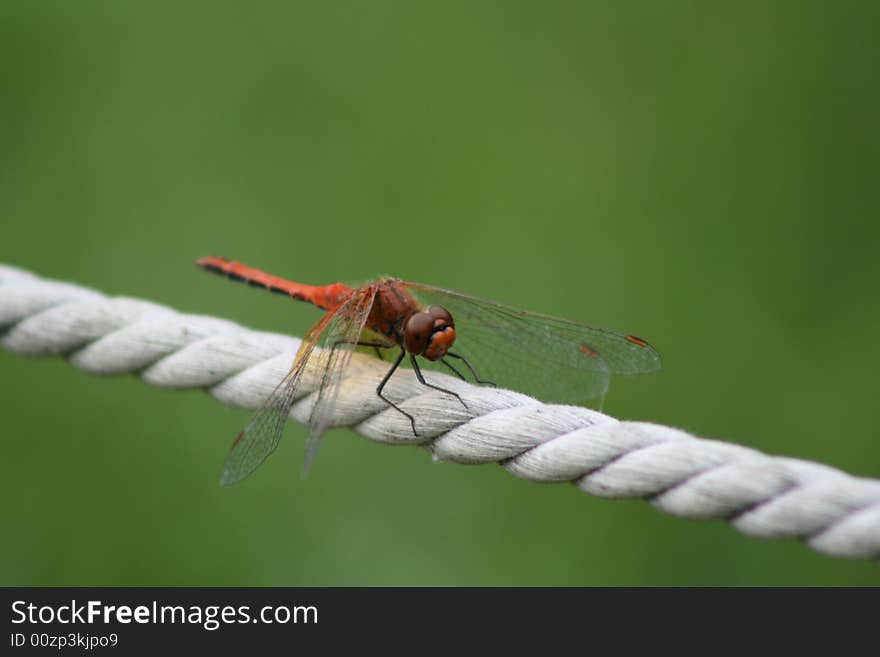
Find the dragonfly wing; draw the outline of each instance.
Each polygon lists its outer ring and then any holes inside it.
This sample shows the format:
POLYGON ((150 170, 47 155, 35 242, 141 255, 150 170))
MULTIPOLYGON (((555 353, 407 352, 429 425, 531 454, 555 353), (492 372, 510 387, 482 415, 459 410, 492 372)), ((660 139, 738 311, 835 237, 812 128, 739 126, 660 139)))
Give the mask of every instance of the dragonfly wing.
POLYGON ((316 345, 326 328, 333 320, 335 313, 330 312, 311 327, 302 342, 290 371, 276 387, 235 440, 225 461, 221 477, 221 485, 229 485, 244 479, 260 466, 277 447, 292 405, 296 397, 298 386, 303 377, 316 345))
POLYGON ((303 469, 304 476, 313 463, 319 449, 322 437, 332 422, 343 379, 354 352, 360 339, 374 302, 376 291, 375 286, 369 285, 357 290, 347 302, 340 307, 329 321, 320 338, 320 343, 326 357, 317 398, 309 419, 309 435, 307 441, 303 469))
POLYGON ((660 369, 660 357, 653 347, 640 338, 606 329, 518 309, 457 292, 422 284, 408 282, 403 284, 420 304, 443 306, 451 313, 456 327, 456 340, 452 351, 466 358, 481 379, 519 390, 548 401, 578 402, 603 396, 607 390, 611 375, 648 373, 660 369))

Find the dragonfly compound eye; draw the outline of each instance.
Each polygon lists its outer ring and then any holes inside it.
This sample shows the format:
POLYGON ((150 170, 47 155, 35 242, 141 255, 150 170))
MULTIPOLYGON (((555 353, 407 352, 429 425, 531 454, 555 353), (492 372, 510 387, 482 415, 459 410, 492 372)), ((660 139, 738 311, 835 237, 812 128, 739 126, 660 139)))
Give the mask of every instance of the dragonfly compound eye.
POLYGON ((407 321, 404 330, 404 346, 409 353, 421 355, 430 360, 438 360, 444 356, 455 340, 455 330, 448 312, 441 308, 433 307, 427 312, 414 313, 407 321), (442 312, 438 314, 432 311, 436 309, 442 312))
POLYGON ((405 325, 404 330, 404 345, 407 351, 412 354, 421 355, 428 346, 434 326, 435 318, 429 314, 421 311, 410 316, 405 325))
POLYGON ((436 319, 441 320, 447 325, 454 326, 454 323, 451 315, 448 310, 440 306, 431 306, 426 312, 436 319))

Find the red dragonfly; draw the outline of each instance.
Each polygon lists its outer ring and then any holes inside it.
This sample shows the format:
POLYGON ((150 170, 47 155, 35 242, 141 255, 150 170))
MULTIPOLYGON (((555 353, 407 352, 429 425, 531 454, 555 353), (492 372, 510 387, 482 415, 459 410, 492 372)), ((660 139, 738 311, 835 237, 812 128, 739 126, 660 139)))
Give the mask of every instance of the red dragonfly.
POLYGON ((548 401, 578 402, 602 396, 607 390, 611 374, 643 374, 660 369, 660 356, 646 341, 634 336, 522 310, 450 290, 388 277, 353 288, 341 282, 317 287, 286 280, 220 256, 199 259, 196 265, 238 281, 311 303, 327 312, 305 334, 291 369, 233 443, 223 469, 221 484, 232 484, 250 475, 276 448, 303 375, 316 346, 330 351, 321 373, 317 399, 311 411, 304 469, 308 469, 316 454, 321 438, 330 424, 346 369, 356 348, 371 347, 381 358, 383 349, 400 350, 375 392, 384 402, 408 418, 414 435, 418 436, 417 420, 382 393, 387 383, 406 357, 420 383, 456 398, 467 408, 459 394, 427 381, 419 364, 441 366, 465 381, 464 368, 478 384, 502 384, 548 401))

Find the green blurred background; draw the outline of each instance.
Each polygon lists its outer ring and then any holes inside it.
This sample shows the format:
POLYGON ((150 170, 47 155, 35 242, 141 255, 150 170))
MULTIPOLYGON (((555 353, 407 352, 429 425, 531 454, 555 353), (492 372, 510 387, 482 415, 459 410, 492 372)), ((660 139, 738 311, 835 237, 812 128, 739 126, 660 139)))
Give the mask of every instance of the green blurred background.
MULTIPOLYGON (((659 375, 614 382, 604 410, 618 417, 665 423, 776 453, 818 460, 858 474, 880 478, 876 391, 880 366, 876 195, 880 104, 876 34, 878 3, 502 2, 69 3, 4 0, 0 5, 0 260, 46 275, 298 336, 318 317, 316 310, 202 274, 191 263, 198 256, 221 253, 309 283, 364 279, 388 272, 648 337, 662 352, 665 368, 659 375)), ((381 447, 344 430, 330 432, 310 478, 299 479, 304 429, 290 424, 277 454, 245 485, 223 490, 216 484, 227 447, 250 413, 224 407, 202 393, 151 389, 132 377, 98 378, 76 370, 60 359, 34 360, 0 353, 3 419, 1 585, 203 585, 880 584, 876 565, 823 558, 795 542, 766 543, 743 537, 720 522, 693 523, 660 515, 645 503, 595 500, 566 485, 542 486, 515 479, 499 468, 434 464, 421 449, 381 447)))

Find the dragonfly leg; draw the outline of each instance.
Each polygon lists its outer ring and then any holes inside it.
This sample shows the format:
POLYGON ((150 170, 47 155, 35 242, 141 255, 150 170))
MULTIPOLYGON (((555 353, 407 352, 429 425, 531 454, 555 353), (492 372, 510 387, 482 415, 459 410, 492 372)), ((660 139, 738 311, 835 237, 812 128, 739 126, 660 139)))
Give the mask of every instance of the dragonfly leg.
MULTIPOLYGON (((446 355, 457 359, 463 361, 466 366, 474 378, 475 381, 480 384, 489 385, 493 387, 498 387, 495 382, 480 379, 475 370, 466 358, 458 354, 449 352, 446 355)), ((446 365, 455 371, 449 364, 444 362, 446 365)))
POLYGON ((464 381, 467 381, 464 375, 444 358, 440 362, 453 372, 457 377, 464 381))
POLYGON ((445 393, 456 397, 466 410, 468 409, 467 405, 462 399, 459 394, 447 389, 428 383, 422 374, 414 353, 410 358, 412 366, 420 383, 428 387, 445 393))
POLYGON ((414 417, 402 409, 389 399, 382 395, 382 391, 390 378, 399 366, 406 354, 405 349, 401 348, 400 353, 390 369, 377 387, 376 392, 379 397, 389 405, 409 419, 412 427, 413 435, 417 437, 420 435, 416 432, 414 417))
POLYGON ((333 345, 331 349, 331 354, 340 344, 353 344, 357 346, 368 347, 373 347, 378 358, 384 361, 384 358, 379 348, 389 348, 394 346, 394 342, 364 341, 355 341, 337 340, 333 345))

